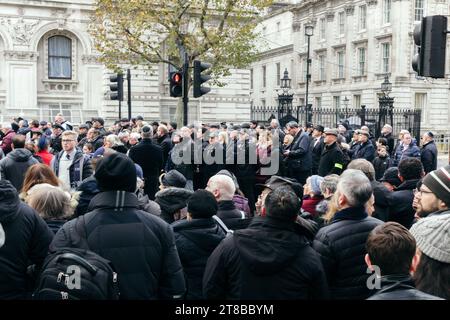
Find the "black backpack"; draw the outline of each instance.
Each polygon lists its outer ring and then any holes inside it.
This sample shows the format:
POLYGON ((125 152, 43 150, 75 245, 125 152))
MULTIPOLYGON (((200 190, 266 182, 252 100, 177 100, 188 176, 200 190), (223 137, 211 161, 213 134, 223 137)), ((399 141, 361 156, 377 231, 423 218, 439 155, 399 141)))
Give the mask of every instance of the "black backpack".
MULTIPOLYGON (((77 219, 68 222, 68 235, 75 248, 61 248, 47 256, 41 269, 41 272, 37 282, 37 287, 34 292, 33 299, 40 300, 119 300, 118 282, 117 275, 111 262, 95 253, 89 250, 86 238, 85 216, 82 216, 77 219)), ((92 217, 92 212, 87 216, 92 217)))

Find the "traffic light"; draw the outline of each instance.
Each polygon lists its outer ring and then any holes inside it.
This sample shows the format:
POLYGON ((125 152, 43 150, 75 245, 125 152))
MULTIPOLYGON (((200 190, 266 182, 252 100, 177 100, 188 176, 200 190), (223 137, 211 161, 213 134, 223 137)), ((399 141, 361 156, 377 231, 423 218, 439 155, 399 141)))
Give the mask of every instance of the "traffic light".
POLYGON ((202 75, 202 72, 210 68, 212 64, 210 64, 196 60, 194 62, 194 71, 193 90, 193 94, 194 98, 196 98, 201 97, 201 96, 210 92, 211 88, 207 87, 202 87, 201 85, 205 82, 211 79, 211 76, 207 75, 202 75))
POLYGON ((419 48, 418 54, 413 57, 412 66, 419 76, 422 76, 436 78, 445 78, 445 65, 446 53, 447 31, 447 17, 438 15, 421 18, 422 22, 415 27, 414 32, 414 42, 419 48))
POLYGON ((169 74, 170 90, 170 96, 173 97, 181 97, 182 95, 182 91, 183 79, 182 72, 178 71, 174 72, 170 72, 169 74))
POLYGON ((116 100, 123 101, 123 74, 119 73, 111 76, 110 75, 110 80, 111 84, 110 85, 110 92, 111 90, 110 99, 112 100, 116 100))

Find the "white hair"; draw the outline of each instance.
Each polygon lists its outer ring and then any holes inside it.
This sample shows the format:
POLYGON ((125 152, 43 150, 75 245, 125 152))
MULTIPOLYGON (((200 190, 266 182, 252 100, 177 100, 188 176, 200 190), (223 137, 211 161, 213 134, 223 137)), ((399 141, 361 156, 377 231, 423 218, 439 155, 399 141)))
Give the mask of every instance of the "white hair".
POLYGON ((220 191, 220 196, 218 200, 219 201, 228 200, 232 200, 236 190, 235 185, 232 179, 232 178, 229 177, 225 175, 214 175, 216 176, 212 176, 209 180, 209 189, 211 189, 211 191, 218 190, 220 191))
POLYGON ((112 134, 105 137, 105 140, 111 144, 111 147, 122 145, 124 144, 122 143, 117 135, 112 134))
POLYGON ((366 176, 361 170, 351 169, 346 169, 342 174, 339 179, 337 186, 337 192, 345 196, 347 200, 348 206, 355 207, 364 206, 370 198, 373 192, 371 184, 369 180, 366 176))
POLYGON ((131 140, 132 139, 138 140, 142 137, 141 136, 140 134, 136 132, 132 132, 130 135, 131 140))

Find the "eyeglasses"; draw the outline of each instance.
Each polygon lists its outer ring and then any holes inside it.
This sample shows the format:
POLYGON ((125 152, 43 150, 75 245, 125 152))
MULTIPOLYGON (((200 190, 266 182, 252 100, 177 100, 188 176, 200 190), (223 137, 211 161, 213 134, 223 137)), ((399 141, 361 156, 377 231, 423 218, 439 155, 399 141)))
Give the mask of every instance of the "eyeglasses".
POLYGON ((74 139, 64 139, 63 138, 62 143, 67 143, 75 141, 74 139))
POLYGON ((428 194, 426 193, 431 194, 434 192, 430 191, 422 190, 414 189, 413 192, 414 195, 420 194, 421 196, 423 193, 428 194))

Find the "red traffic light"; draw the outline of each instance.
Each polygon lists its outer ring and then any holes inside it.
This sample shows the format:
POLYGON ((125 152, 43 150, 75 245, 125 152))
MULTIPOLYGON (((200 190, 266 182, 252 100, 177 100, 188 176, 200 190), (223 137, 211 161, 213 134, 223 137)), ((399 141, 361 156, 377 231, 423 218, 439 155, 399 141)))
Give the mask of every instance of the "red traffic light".
POLYGON ((172 75, 172 82, 175 84, 180 85, 182 81, 182 77, 181 73, 180 73, 177 72, 172 75))

